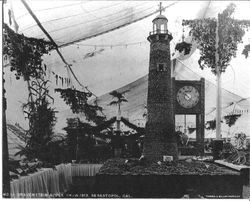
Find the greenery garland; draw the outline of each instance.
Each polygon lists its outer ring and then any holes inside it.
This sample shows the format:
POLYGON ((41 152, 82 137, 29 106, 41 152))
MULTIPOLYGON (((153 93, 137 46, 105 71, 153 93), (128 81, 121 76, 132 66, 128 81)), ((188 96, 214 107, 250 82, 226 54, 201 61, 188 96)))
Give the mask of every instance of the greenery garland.
POLYGON ((237 44, 242 42, 242 38, 245 33, 244 29, 250 26, 250 20, 236 20, 232 18, 235 8, 235 4, 230 4, 222 13, 218 15, 218 20, 219 24, 218 31, 218 49, 216 50, 216 29, 217 23, 216 19, 206 18, 208 19, 187 20, 183 20, 183 25, 191 27, 191 33, 193 37, 199 44, 198 48, 201 55, 198 61, 201 69, 207 68, 211 68, 211 71, 216 75, 217 66, 219 66, 220 72, 225 72, 225 70, 230 63, 232 57, 236 57, 237 48, 237 44), (217 50, 219 57, 217 65, 215 59, 216 59, 216 52, 217 50))
POLYGON ((230 115, 224 116, 225 121, 226 119, 226 124, 230 127, 235 124, 236 120, 242 115, 240 114, 234 114, 230 115))
POLYGON ((215 119, 213 120, 207 121, 206 123, 206 127, 204 127, 208 130, 215 130, 216 128, 216 120, 215 119))
POLYGON ((48 54, 50 50, 55 48, 53 44, 42 39, 30 38, 26 37, 22 34, 17 34, 5 24, 3 24, 3 55, 7 55, 10 59, 11 68, 10 69, 11 71, 15 71, 16 79, 20 79, 21 76, 23 76, 25 80, 30 80, 30 77, 40 77, 43 72, 42 65, 42 58, 41 58, 43 54, 48 54))
POLYGON ((88 98, 92 96, 92 94, 88 92, 82 92, 75 89, 70 89, 72 88, 63 89, 57 88, 56 87, 55 92, 59 92, 61 94, 61 98, 64 100, 67 105, 69 105, 73 113, 78 113, 83 112, 85 103, 87 103, 88 98))
POLYGON ((246 45, 245 45, 243 50, 242 53, 244 56, 245 54, 245 58, 248 58, 250 50, 250 44, 246 45))

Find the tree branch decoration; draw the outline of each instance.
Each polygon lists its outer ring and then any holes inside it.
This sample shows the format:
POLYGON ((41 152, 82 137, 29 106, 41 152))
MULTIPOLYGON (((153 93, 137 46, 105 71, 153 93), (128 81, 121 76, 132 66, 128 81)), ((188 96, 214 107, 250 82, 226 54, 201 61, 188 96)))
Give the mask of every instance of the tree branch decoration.
POLYGON ((53 44, 42 39, 31 38, 25 37, 22 33, 22 35, 16 33, 12 30, 5 24, 3 24, 3 55, 8 55, 10 59, 11 68, 10 69, 11 71, 15 71, 16 79, 20 79, 21 76, 23 76, 24 80, 28 80, 32 77, 40 77, 40 74, 43 73, 42 64, 42 58, 41 58, 43 54, 48 54, 50 50, 55 48, 53 44))
POLYGON ((245 45, 243 50, 242 53, 244 56, 245 54, 245 58, 248 58, 250 50, 250 44, 246 45, 245 45))
POLYGON ((88 99, 92 96, 92 93, 88 92, 84 92, 69 88, 65 89, 62 89, 58 88, 54 90, 56 91, 54 92, 58 92, 61 94, 61 98, 64 100, 67 105, 69 105, 73 113, 84 113, 86 118, 88 121, 92 121, 97 124, 98 124, 104 120, 107 117, 98 115, 98 111, 102 113, 102 107, 98 106, 96 102, 95 101, 95 105, 92 105, 87 103, 88 99))
POLYGON ((230 115, 224 116, 225 121, 226 119, 226 124, 230 127, 235 124, 236 120, 242 115, 240 114, 234 114, 230 115))
POLYGON ((211 120, 206 122, 206 127, 204 127, 208 130, 215 130, 216 128, 216 120, 211 120))
POLYGON ((92 94, 88 92, 84 92, 69 88, 65 89, 56 88, 55 91, 55 92, 59 92, 61 94, 61 98, 63 98, 63 99, 67 105, 69 105, 73 113, 78 113, 83 112, 84 108, 84 104, 87 103, 88 98, 92 96, 92 94))
POLYGON ((230 63, 232 57, 236 57, 237 49, 237 45, 242 42, 242 38, 245 33, 244 29, 250 26, 250 20, 236 20, 232 18, 232 14, 233 14, 236 6, 234 4, 230 4, 221 14, 218 14, 218 20, 219 24, 218 31, 218 49, 216 49, 216 29, 217 23, 216 19, 206 18, 208 19, 187 20, 183 20, 183 25, 191 27, 191 33, 193 37, 199 44, 198 48, 201 55, 198 61, 201 69, 207 68, 211 68, 211 70, 215 75, 218 65, 220 72, 225 72, 225 70, 230 63), (218 53, 218 63, 216 64, 215 58, 216 50, 218 53))
POLYGON ((42 39, 30 38, 16 33, 5 24, 3 26, 3 53, 5 57, 7 55, 10 60, 10 70, 15 71, 16 79, 20 79, 21 75, 28 84, 28 88, 29 92, 28 103, 23 105, 23 111, 29 120, 29 129, 27 132, 27 137, 26 146, 19 152, 16 154, 25 155, 29 159, 37 158, 43 161, 51 161, 49 152, 51 149, 50 143, 53 137, 53 130, 56 120, 54 108, 49 107, 52 102, 53 104, 53 98, 49 94, 48 86, 47 85, 49 81, 44 79, 44 71, 42 67, 42 58, 43 54, 48 54, 50 50, 55 48, 53 44, 42 39))
POLYGON ((37 158, 43 161, 50 161, 49 151, 50 149, 49 143, 50 143, 53 137, 53 130, 56 120, 55 113, 56 113, 55 109, 48 106, 55 100, 49 95, 49 91, 47 85, 48 81, 49 80, 45 81, 42 76, 41 78, 36 78, 36 80, 31 82, 30 89, 29 99, 28 103, 23 105, 23 110, 29 120, 29 129, 27 135, 27 142, 26 147, 17 154, 25 154, 28 159, 37 158))

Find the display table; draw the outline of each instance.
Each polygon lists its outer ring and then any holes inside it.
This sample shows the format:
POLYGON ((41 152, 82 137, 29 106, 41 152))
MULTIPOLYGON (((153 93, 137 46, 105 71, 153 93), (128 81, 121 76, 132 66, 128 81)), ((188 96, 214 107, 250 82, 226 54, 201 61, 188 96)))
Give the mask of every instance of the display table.
POLYGON ((62 197, 62 194, 67 191, 72 183, 71 164, 61 164, 55 167, 55 169, 47 168, 43 168, 39 171, 27 176, 21 177, 19 179, 11 181, 10 183, 10 187, 11 197, 14 198, 32 198, 37 197, 35 198, 42 197, 62 197))
POLYGON ((73 178, 75 176, 95 176, 99 171, 103 164, 72 164, 72 174, 73 178))

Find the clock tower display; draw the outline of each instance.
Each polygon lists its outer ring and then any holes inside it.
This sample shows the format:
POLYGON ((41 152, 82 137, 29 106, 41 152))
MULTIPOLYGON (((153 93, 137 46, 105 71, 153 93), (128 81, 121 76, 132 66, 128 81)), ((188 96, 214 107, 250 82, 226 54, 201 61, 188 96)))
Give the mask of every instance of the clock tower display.
MULTIPOLYGON (((150 43, 150 53, 148 85, 148 95, 147 99, 148 119, 146 125, 146 133, 144 141, 143 155, 150 160, 162 160, 164 155, 172 156, 174 160, 178 159, 178 151, 175 133, 175 123, 174 100, 173 82, 171 78, 170 42, 173 37, 168 31, 167 26, 168 21, 166 17, 160 13, 153 21, 153 31, 149 33, 148 40, 150 43)), ((183 99, 181 95, 179 99, 183 99)))

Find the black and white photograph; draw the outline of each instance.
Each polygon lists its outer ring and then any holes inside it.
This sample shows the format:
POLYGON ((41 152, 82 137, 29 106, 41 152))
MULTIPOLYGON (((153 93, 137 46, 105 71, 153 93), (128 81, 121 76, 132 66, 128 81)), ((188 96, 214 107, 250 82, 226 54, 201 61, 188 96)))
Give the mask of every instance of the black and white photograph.
POLYGON ((52 198, 133 199, 137 198, 192 199, 250 199, 250 18, 250 1, 186 1, 182 0, 170 1, 142 1, 50 0, 1 0, 2 46, 1 60, 2 68, 2 96, 1 100, 2 116, 2 186, 2 198, 52 198))

